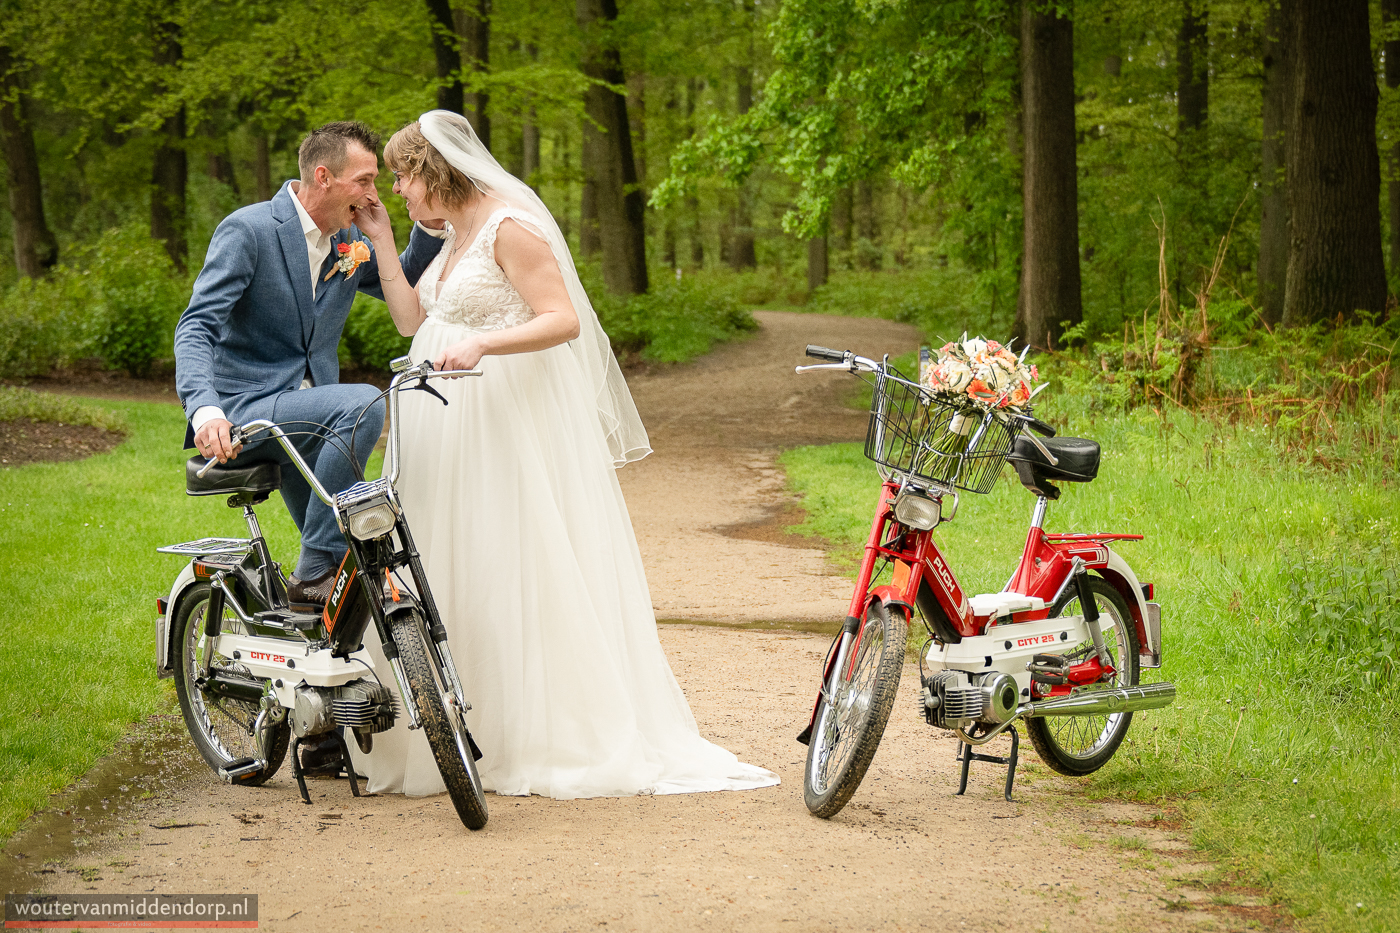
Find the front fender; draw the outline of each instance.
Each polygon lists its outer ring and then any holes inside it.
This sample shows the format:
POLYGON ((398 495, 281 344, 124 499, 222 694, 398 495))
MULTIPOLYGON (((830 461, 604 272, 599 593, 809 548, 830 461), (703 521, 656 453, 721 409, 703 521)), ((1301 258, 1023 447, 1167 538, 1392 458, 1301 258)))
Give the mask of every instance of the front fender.
POLYGON ((871 589, 867 598, 867 608, 871 603, 879 601, 889 611, 901 611, 907 624, 913 616, 913 607, 905 600, 903 591, 897 587, 890 585, 883 585, 871 589))

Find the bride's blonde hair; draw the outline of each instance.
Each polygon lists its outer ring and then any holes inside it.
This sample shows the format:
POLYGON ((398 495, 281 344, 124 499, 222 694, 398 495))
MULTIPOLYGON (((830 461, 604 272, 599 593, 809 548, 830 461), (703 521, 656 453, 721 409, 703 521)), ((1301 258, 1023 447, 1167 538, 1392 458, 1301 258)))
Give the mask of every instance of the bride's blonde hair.
POLYGON ((422 177, 430 197, 450 209, 460 208, 469 198, 474 185, 467 176, 452 166, 423 135, 418 121, 414 121, 395 133, 384 147, 385 164, 392 170, 411 178, 422 177))

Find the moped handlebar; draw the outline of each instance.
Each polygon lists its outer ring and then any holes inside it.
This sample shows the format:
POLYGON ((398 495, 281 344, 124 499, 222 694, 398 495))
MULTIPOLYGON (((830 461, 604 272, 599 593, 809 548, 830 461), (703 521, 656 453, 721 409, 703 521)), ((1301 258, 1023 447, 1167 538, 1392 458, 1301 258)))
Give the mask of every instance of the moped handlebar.
MULTIPOLYGON (((399 472, 398 413, 398 396, 406 381, 418 380, 420 385, 433 378, 456 378, 483 375, 480 369, 458 370, 435 370, 431 361, 425 360, 416 366, 407 365, 407 358, 401 358, 392 364, 395 373, 387 393, 389 401, 390 428, 386 458, 386 473, 391 484, 396 484, 399 472)), ((268 432, 280 443, 297 469, 307 480, 316 496, 329 506, 334 506, 334 496, 321 485, 310 467, 278 425, 268 420, 256 420, 230 429, 231 446, 237 448, 259 433, 268 432)), ((196 473, 201 479, 219 460, 212 459, 196 473)))

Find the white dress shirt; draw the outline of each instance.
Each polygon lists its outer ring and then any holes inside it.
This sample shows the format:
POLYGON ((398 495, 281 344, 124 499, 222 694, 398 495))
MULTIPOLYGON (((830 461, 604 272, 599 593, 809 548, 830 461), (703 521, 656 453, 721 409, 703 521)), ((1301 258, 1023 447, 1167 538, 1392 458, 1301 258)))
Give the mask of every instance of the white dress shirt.
MULTIPOLYGON (((331 250, 332 233, 322 233, 297 196, 300 180, 291 180, 290 185, 292 200, 298 215, 307 244, 308 266, 313 302, 319 285, 320 270, 331 250)), ((203 406, 195 411, 190 420, 193 431, 197 433, 209 420, 227 420, 225 413, 219 406, 203 406)), ((434 230, 415 223, 416 228, 440 240, 446 235, 446 229, 434 230)), ((309 388, 313 385, 309 372, 297 389, 309 388)))

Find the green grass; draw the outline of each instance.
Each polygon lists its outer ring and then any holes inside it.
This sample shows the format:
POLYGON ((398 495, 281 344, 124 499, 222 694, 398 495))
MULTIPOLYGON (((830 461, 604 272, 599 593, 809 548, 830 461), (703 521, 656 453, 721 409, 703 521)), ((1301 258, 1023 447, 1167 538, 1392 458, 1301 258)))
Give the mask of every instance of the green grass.
MULTIPOLYGON (((1391 552, 1400 544, 1400 496, 1392 483, 1359 467, 1339 473, 1303 467, 1278 452, 1266 429, 1214 425, 1179 413, 1160 421, 1150 412, 1113 416, 1070 415, 1072 403, 1047 403, 1041 414, 1060 414, 1065 434, 1095 438, 1105 449, 1099 478, 1090 485, 1070 486, 1049 511, 1047 530, 1142 532, 1146 540, 1119 548, 1144 582, 1155 582, 1163 616, 1164 668, 1149 678, 1175 681, 1180 697, 1173 708, 1141 714, 1116 759, 1088 781, 1087 793, 1132 798, 1182 808, 1195 843, 1221 861, 1230 878, 1261 887, 1283 901, 1305 930, 1400 930, 1400 704, 1393 689, 1362 691, 1352 679, 1329 673, 1326 656, 1299 637, 1289 573, 1296 554, 1343 548, 1351 539, 1391 552)), ((849 567, 864 542, 878 490, 876 474, 857 444, 792 450, 782 460, 810 518, 799 531, 825 536, 849 567)), ((963 495, 958 518, 939 530, 939 543, 970 592, 999 591, 1010 575, 1020 551, 1033 499, 1008 472, 989 496, 963 495)))
POLYGON ((0 386, 0 422, 26 418, 34 421, 57 422, 73 425, 87 425, 118 433, 125 433, 128 428, 127 421, 120 411, 116 411, 70 397, 54 395, 19 387, 0 386))
MULTIPOLYGON (((54 793, 83 774, 130 725, 169 703, 173 693, 168 682, 156 681, 154 664, 155 598, 165 596, 182 563, 178 557, 156 554, 155 547, 212 534, 246 535, 241 516, 217 497, 190 499, 183 493, 183 414, 177 405, 87 402, 130 430, 127 441, 109 453, 80 462, 34 465, 0 470, 0 734, 0 838, 8 837, 21 820, 54 793)), ((288 562, 295 559, 298 536, 284 508, 275 500, 260 508, 259 515, 276 557, 288 562)))

